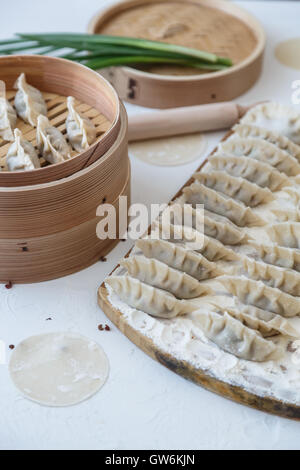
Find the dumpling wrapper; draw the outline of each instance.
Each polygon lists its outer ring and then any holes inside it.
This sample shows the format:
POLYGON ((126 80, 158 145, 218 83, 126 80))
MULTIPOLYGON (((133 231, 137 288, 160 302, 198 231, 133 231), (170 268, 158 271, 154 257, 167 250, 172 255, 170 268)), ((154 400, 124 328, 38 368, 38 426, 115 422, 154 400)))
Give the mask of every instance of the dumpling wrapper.
POLYGON ((105 383, 109 374, 109 362, 102 348, 95 342, 78 334, 70 333, 51 333, 31 337, 21 342, 13 352, 11 358, 9 366, 11 379, 20 392, 27 398, 42 405, 59 407, 75 405, 89 398, 99 391, 105 383))

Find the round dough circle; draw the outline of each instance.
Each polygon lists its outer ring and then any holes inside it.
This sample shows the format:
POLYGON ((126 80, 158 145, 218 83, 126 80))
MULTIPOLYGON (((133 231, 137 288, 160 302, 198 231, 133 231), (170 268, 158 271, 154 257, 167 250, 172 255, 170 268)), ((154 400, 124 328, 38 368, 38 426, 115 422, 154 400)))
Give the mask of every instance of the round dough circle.
POLYGON ((107 357, 101 347, 96 343, 80 335, 71 333, 51 333, 31 337, 22 341, 12 353, 9 368, 12 381, 24 396, 40 404, 48 406, 71 406, 86 400, 99 391, 106 381, 109 373, 109 363, 107 357))
POLYGON ((300 71, 300 38, 293 38, 282 42, 277 45, 275 51, 275 55, 279 62, 284 65, 300 71))
POLYGON ((203 134, 194 134, 190 135, 186 135, 173 137, 169 137, 131 143, 129 149, 130 153, 135 157, 149 164, 160 166, 172 166, 183 165, 194 161, 200 158, 204 153, 206 146, 205 138, 203 134))

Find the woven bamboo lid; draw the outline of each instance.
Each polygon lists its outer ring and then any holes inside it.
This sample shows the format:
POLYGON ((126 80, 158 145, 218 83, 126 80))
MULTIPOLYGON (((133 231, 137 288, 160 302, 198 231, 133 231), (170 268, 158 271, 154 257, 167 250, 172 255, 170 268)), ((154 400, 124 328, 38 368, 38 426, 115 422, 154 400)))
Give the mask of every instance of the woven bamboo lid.
POLYGON ((134 104, 158 108, 166 108, 232 100, 250 88, 260 76, 265 45, 265 33, 259 22, 245 10, 227 0, 125 0, 95 15, 88 27, 89 33, 108 34, 138 37, 183 45, 204 50, 232 58, 235 65, 228 70, 199 74, 198 71, 170 66, 156 66, 140 68, 121 67, 100 71, 115 87, 120 97, 134 104))

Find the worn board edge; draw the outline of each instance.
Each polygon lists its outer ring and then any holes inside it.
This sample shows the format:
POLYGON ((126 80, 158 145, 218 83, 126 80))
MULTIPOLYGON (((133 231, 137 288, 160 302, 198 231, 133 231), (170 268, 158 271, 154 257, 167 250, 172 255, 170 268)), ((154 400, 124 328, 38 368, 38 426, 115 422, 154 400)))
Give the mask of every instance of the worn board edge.
MULTIPOLYGON (((149 338, 142 333, 132 327, 126 320, 123 313, 119 310, 113 307, 108 298, 109 294, 104 281, 98 290, 98 304, 105 314, 126 337, 150 357, 162 365, 184 378, 222 397, 257 410, 281 417, 300 421, 300 406, 279 400, 269 396, 260 396, 252 393, 241 387, 230 384, 214 377, 202 369, 194 367, 186 361, 180 360, 167 353, 160 348, 149 338)), ((180 196, 184 188, 191 184, 194 180, 192 176, 182 187, 171 200, 170 203, 180 196)), ((208 162, 209 157, 217 150, 216 146, 196 171, 202 171, 205 166, 208 162)), ((221 142, 226 141, 232 133, 231 129, 223 138, 221 142)), ((128 257, 133 249, 132 247, 124 257, 128 257)), ((120 265, 118 264, 114 269, 110 275, 114 273, 120 265)))

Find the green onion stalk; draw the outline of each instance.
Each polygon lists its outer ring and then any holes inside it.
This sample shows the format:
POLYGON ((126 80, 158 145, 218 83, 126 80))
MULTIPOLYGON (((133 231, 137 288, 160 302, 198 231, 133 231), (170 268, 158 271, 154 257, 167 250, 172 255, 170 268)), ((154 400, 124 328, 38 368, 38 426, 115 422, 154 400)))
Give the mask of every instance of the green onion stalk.
POLYGON ((94 70, 114 66, 149 64, 170 64, 209 71, 217 71, 226 69, 232 66, 232 61, 228 58, 218 56, 212 53, 182 46, 136 38, 102 35, 64 33, 28 34, 18 33, 13 39, 0 41, 0 55, 10 55, 24 53, 34 53, 40 55, 53 55, 81 63, 94 70))

